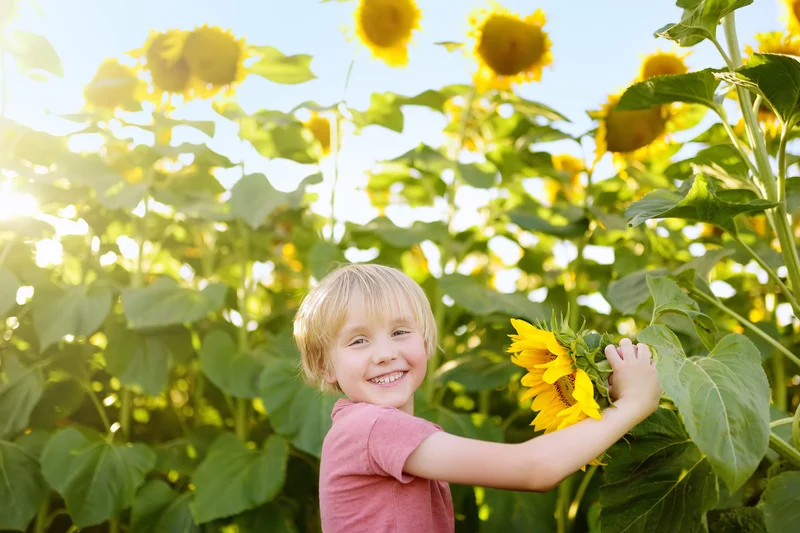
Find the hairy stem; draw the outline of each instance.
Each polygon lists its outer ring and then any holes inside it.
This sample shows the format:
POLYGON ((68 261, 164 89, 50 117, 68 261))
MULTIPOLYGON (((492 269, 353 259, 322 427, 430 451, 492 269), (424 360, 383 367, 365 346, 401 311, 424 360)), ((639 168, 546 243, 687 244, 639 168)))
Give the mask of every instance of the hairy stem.
POLYGON ((778 164, 777 205, 775 219, 777 232, 792 288, 800 291, 800 256, 792 233, 786 198, 786 183, 787 179, 786 150, 791 128, 784 124, 778 151, 778 164))
POLYGON ((769 447, 775 451, 779 455, 795 467, 800 469, 800 451, 794 448, 776 434, 771 431, 769 435, 769 447))

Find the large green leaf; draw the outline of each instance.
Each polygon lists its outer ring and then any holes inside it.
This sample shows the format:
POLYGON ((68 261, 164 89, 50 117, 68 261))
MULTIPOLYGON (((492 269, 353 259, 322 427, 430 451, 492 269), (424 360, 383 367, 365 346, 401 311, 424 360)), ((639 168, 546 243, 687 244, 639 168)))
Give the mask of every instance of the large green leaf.
POLYGON ((769 479, 766 489, 762 496, 759 506, 763 509, 767 526, 768 533, 794 533, 800 523, 800 472, 794 471, 787 471, 769 479))
POLYGON ((681 289, 673 280, 665 277, 655 277, 647 275, 647 282, 654 304, 652 324, 664 313, 679 313, 691 319, 701 340, 708 349, 712 349, 716 343, 717 327, 710 317, 700 312, 698 304, 681 289))
POLYGON ((674 24, 669 24, 656 31, 656 35, 678 42, 682 46, 692 46, 705 39, 716 40, 716 28, 722 18, 737 9, 751 4, 754 0, 703 0, 687 4, 680 23, 674 24))
POLYGON ((173 278, 161 277, 149 286, 142 288, 130 288, 123 291, 122 296, 122 302, 125 315, 132 328, 139 329, 153 327, 161 327, 189 322, 194 322, 206 317, 210 313, 216 311, 222 306, 227 289, 225 285, 218 283, 212 283, 200 291, 182 287, 173 278))
POLYGON ((721 80, 714 76, 715 69, 706 69, 701 71, 684 74, 659 76, 640 82, 628 88, 621 97, 616 109, 623 110, 649 109, 654 106, 678 102, 702 105, 711 108, 715 107, 714 94, 721 80))
POLYGON ((756 346, 743 335, 733 334, 725 336, 707 356, 687 358, 675 334, 663 325, 648 326, 638 335, 639 340, 651 346, 658 357, 658 367, 662 385, 681 412, 687 430, 692 439, 708 459, 715 471, 727 484, 730 492, 735 492, 751 476, 766 453, 769 441, 769 409, 770 393, 768 381, 761 364, 761 358, 756 346))
POLYGON ((550 317, 550 310, 548 306, 530 301, 523 293, 515 293, 509 294, 499 293, 485 286, 474 278, 460 274, 446 274, 439 279, 439 285, 442 291, 449 296, 459 305, 475 315, 484 316, 497 312, 532 321, 542 320, 550 317))
POLYGON ((353 122, 357 128, 362 128, 368 125, 378 125, 399 133, 402 133, 404 125, 404 118, 401 107, 405 102, 404 98, 390 92, 385 93, 374 93, 371 95, 369 108, 365 111, 350 110, 353 116, 353 122))
POLYGON ((465 183, 473 187, 486 189, 491 188, 496 184, 497 170, 491 163, 482 164, 470 163, 472 164, 458 163, 457 168, 458 174, 465 183))
POLYGON ((295 447, 317 457, 321 456, 322 442, 331 426, 331 413, 337 397, 333 395, 327 395, 311 388, 301 381, 298 370, 298 361, 293 358, 276 358, 267 361, 259 379, 260 396, 266 409, 270 414, 270 421, 276 432, 290 440, 295 447))
POLYGON ((441 243, 447 234, 446 226, 441 222, 433 222, 427 223, 418 221, 408 228, 397 226, 387 217, 378 217, 366 224, 352 227, 353 234, 356 236, 367 233, 372 233, 388 244, 400 248, 407 248, 413 245, 418 244, 426 240, 430 240, 441 243))
POLYGON ((232 213, 243 220, 253 229, 257 229, 265 223, 267 216, 280 207, 285 206, 291 208, 297 207, 301 204, 305 191, 306 186, 320 182, 322 178, 320 174, 315 174, 306 178, 295 191, 284 193, 277 190, 272 186, 266 176, 262 174, 251 174, 243 177, 235 184, 231 192, 230 204, 232 213))
POLYGON ((123 328, 117 328, 108 330, 108 344, 104 353, 108 370, 124 384, 131 386, 139 386, 147 395, 156 396, 163 391, 167 384, 169 369, 169 350, 165 342, 157 336, 146 336, 134 331, 123 328))
POLYGON ((57 52, 52 45, 45 37, 30 32, 14 29, 4 35, 0 35, 0 41, 5 46, 0 46, 10 51, 19 69, 23 72, 28 72, 36 70, 42 70, 59 77, 63 76, 63 67, 57 52))
POLYGON ((735 235, 739 233, 735 220, 736 216, 745 213, 761 212, 776 206, 775 202, 758 198, 754 192, 746 189, 728 190, 718 190, 716 182, 702 174, 698 174, 685 194, 674 191, 659 191, 651 192, 628 208, 625 215, 631 225, 635 227, 650 219, 657 218, 676 218, 710 223, 718 226, 735 235))
POLYGON ((44 388, 44 381, 40 370, 29 369, 22 365, 16 357, 4 356, 0 368, 0 439, 15 435, 28 427, 30 416, 42 396, 44 388))
POLYGON ((235 521, 240 533, 263 533, 265 530, 265 525, 268 525, 268 533, 298 533, 299 531, 294 522, 292 510, 288 505, 271 502, 258 508, 237 516, 235 521))
POLYGON ((36 514, 41 503, 47 495, 49 489, 41 474, 39 464, 36 458, 16 444, 0 440, 0 530, 6 530, 25 531, 31 520, 36 514))
POLYGON ((556 531, 555 515, 554 511, 558 491, 551 491, 547 493, 540 493, 509 491, 488 488, 482 489, 483 499, 478 503, 481 515, 488 514, 480 523, 479 533, 497 533, 520 532, 552 533, 556 531))
POLYGON ((477 391, 501 387, 509 383, 512 376, 522 370, 511 362, 510 358, 498 356, 494 351, 482 350, 477 352, 469 353, 456 359, 448 361, 437 370, 434 375, 434 380, 438 383, 443 385, 450 381, 456 382, 462 385, 466 391, 477 391))
POLYGON ((755 53, 745 66, 741 67, 734 72, 726 72, 718 74, 725 80, 744 87, 762 96, 775 112, 781 121, 786 124, 796 124, 800 118, 800 58, 792 55, 755 53))
POLYGON ((210 449, 207 457, 193 475, 192 480, 196 487, 195 497, 190 506, 196 522, 202 524, 216 519, 234 515, 259 506, 273 499, 280 491, 284 483, 289 450, 287 441, 277 435, 270 436, 265 442, 262 450, 251 450, 234 435, 227 433, 217 439, 210 449))
POLYGON ((18 290, 21 285, 16 276, 11 272, 1 267, 0 268, 0 320, 4 319, 6 314, 16 305, 16 295, 18 290))
POLYGON ((256 74, 276 83, 285 84, 298 84, 315 79, 316 75, 311 71, 310 66, 313 57, 306 54, 287 56, 272 46, 253 46, 252 48, 260 54, 260 58, 248 68, 249 73, 256 74))
POLYGON ((79 528, 101 523, 117 515, 132 504, 137 490, 145 482, 145 476, 155 465, 155 453, 143 444, 132 444, 116 445, 104 440, 91 441, 75 428, 67 428, 58 432, 50 439, 43 452, 41 460, 43 474, 48 483, 64 498, 71 519, 79 528))
POLYGON ((87 337, 93 334, 101 325, 111 309, 113 292, 110 288, 97 284, 73 286, 58 295, 44 294, 38 298, 34 298, 33 318, 40 344, 40 351, 43 351, 66 335, 83 336, 87 337))
POLYGON ((201 368, 211 381, 225 393, 238 398, 256 398, 258 394, 258 379, 262 366, 252 355, 240 352, 234 340, 224 330, 216 329, 211 331, 205 336, 199 353, 201 368))
POLYGON ((608 301, 617 309, 627 315, 635 315, 639 307, 647 301, 649 297, 648 286, 646 281, 649 276, 656 276, 665 275, 669 272, 665 269, 648 270, 636 271, 613 282, 609 285, 608 294, 608 301))
POLYGON ((686 433, 675 412, 660 409, 631 431, 629 438, 620 441, 608 451, 608 464, 605 469, 605 484, 600 490, 602 533, 692 533, 706 530, 700 525, 706 512, 715 507, 718 498, 717 481, 708 461, 686 433))
POLYGON ((765 522, 764 513, 758 507, 738 507, 722 510, 709 512, 707 516, 709 533, 768 533, 765 522))
POLYGON ((583 236, 589 227, 589 220, 583 215, 569 219, 564 219, 564 217, 558 216, 549 220, 529 209, 525 208, 517 208, 508 213, 511 221, 519 226, 523 229, 536 233, 542 233, 565 239, 583 236))
POLYGON ((250 115, 245 114, 237 119, 240 137, 249 141, 260 154, 268 158, 286 158, 302 164, 316 163, 317 159, 313 154, 313 148, 316 142, 312 134, 305 125, 293 117, 277 111, 262 110, 250 115))
POLYGON ((317 279, 321 279, 327 274, 339 263, 346 263, 347 261, 341 249, 336 244, 325 241, 319 241, 313 246, 309 252, 309 263, 312 275, 317 279))
POLYGON ((189 506, 191 492, 179 494, 162 480, 154 479, 147 482, 138 492, 132 506, 130 533, 158 533, 163 532, 200 533, 201 529, 194 521, 189 506))

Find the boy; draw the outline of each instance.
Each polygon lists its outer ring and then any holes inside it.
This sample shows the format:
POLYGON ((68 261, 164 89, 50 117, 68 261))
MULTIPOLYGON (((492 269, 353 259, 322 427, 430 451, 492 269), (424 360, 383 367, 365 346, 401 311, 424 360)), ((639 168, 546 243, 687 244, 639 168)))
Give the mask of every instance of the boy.
POLYGON ((342 392, 348 397, 337 401, 332 412, 333 424, 324 441, 320 472, 320 504, 322 528, 325 533, 453 533, 454 519, 449 483, 538 492, 548 491, 599 455, 658 408, 661 389, 648 346, 623 339, 619 348, 607 346, 605 352, 613 370, 613 406, 604 411, 601 420, 587 419, 565 429, 516 444, 485 442, 447 434, 438 425, 414 416, 414 393, 424 380, 428 359, 437 347, 437 331, 429 302, 419 285, 397 269, 371 264, 345 265, 327 276, 304 298, 295 318, 294 336, 300 350, 305 377, 313 385, 342 392))

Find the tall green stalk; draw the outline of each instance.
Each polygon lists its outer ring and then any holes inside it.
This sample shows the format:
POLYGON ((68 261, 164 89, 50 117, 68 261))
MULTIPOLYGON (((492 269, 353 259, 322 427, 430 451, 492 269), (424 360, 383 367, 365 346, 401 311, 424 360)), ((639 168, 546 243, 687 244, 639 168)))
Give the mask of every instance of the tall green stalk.
MULTIPOLYGON (((242 323, 238 330, 238 349, 240 353, 246 354, 250 350, 247 327, 249 320, 247 305, 249 293, 248 283, 249 279, 249 262, 248 258, 250 246, 248 229, 240 221, 239 226, 241 238, 240 259, 240 282, 237 292, 238 308, 242 323)), ((247 441, 249 430, 249 400, 245 398, 237 398, 235 412, 235 431, 238 438, 243 441, 247 441)))

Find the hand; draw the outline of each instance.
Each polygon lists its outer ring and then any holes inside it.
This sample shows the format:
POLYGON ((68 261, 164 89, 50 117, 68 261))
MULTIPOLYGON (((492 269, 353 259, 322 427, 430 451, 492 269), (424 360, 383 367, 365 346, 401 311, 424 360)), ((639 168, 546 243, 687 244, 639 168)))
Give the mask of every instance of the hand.
POLYGON ((605 347, 605 353, 613 371, 609 378, 609 389, 611 397, 617 406, 633 409, 637 417, 643 420, 657 409, 660 401, 661 389, 658 376, 649 346, 642 344, 633 345, 630 339, 623 338, 618 349, 612 345, 605 347))

